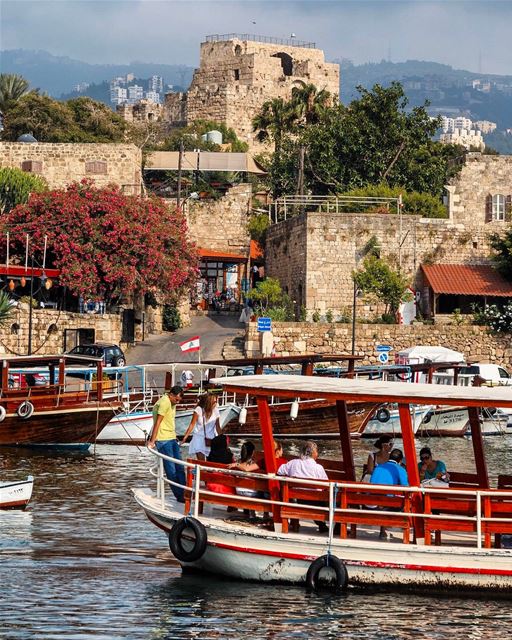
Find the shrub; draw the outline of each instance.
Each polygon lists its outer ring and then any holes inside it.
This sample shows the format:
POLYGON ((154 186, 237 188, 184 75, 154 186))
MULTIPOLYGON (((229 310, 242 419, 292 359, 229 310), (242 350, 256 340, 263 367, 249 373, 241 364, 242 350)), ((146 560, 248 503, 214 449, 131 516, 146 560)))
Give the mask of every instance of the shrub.
POLYGON ((318 323, 320 320, 320 315, 319 311, 315 309, 312 314, 312 320, 313 322, 318 323))
POLYGON ((166 331, 175 331, 182 326, 181 318, 178 310, 175 306, 169 305, 165 305, 163 311, 163 329, 166 331))
POLYGON ((330 309, 328 309, 325 315, 326 322, 331 323, 333 322, 333 311, 330 309))

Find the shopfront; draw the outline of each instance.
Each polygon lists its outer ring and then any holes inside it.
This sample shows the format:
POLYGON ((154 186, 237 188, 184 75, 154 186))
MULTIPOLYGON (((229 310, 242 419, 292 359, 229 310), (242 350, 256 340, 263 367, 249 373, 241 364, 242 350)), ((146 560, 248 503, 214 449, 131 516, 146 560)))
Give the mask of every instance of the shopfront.
POLYGON ((200 263, 200 278, 197 283, 195 293, 191 302, 193 308, 221 310, 237 310, 249 286, 247 275, 248 257, 244 255, 203 249, 199 249, 200 263))

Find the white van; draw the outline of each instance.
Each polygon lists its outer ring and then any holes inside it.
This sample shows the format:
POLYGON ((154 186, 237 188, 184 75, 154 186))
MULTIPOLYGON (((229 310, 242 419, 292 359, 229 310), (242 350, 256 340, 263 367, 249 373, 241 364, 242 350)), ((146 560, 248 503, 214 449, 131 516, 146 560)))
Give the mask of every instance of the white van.
POLYGON ((474 363, 461 368, 460 373, 461 376, 471 376, 471 378, 477 375, 484 379, 491 386, 505 385, 504 386, 512 385, 512 376, 505 368, 497 364, 485 363, 474 363))

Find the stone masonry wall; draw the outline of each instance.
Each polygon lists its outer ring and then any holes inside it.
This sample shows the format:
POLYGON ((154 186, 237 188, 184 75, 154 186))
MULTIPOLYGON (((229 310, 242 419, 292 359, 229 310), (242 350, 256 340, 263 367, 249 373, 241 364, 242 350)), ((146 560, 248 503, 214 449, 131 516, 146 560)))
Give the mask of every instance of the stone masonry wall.
POLYGON ((198 247, 219 251, 248 254, 250 239, 247 230, 247 223, 251 205, 252 189, 251 184, 242 184, 232 187, 221 199, 198 201, 188 200, 185 207, 190 239, 196 243, 198 247))
POLYGON ((98 187, 114 184, 122 187, 125 193, 140 193, 142 153, 140 149, 132 144, 108 144, 42 143, 28 143, 0 142, 0 167, 15 167, 36 173, 45 178, 50 188, 55 189, 66 187, 70 183, 90 177, 98 187))
POLYGON ((290 99, 292 89, 299 80, 316 85, 320 89, 326 89, 334 95, 339 94, 339 65, 325 62, 323 51, 319 49, 297 47, 234 39, 225 41, 201 43, 200 68, 196 70, 186 97, 186 109, 179 98, 169 98, 168 114, 186 111, 188 124, 199 119, 216 120, 234 128, 240 138, 252 147, 258 146, 252 130, 252 120, 265 101, 279 97, 290 99))
MULTIPOLYGON (((121 316, 116 314, 97 315, 93 314, 80 314, 47 309, 33 309, 32 320, 32 350, 34 354, 43 355, 58 354, 64 351, 64 330, 83 329, 95 329, 95 341, 100 342, 120 344, 122 330, 121 316)), ((29 305, 20 303, 13 313, 11 318, 0 330, 0 353, 23 355, 27 353, 28 343, 29 315, 29 305)))
MULTIPOLYGON (((483 327, 467 325, 446 325, 438 326, 415 324, 409 326, 356 324, 356 355, 363 356, 362 364, 378 364, 376 346, 380 344, 392 345, 393 350, 390 354, 390 361, 394 361, 394 356, 398 351, 416 345, 443 346, 463 353, 467 360, 496 363, 512 368, 512 344, 510 335, 492 335, 483 327)), ((276 356, 283 356, 307 353, 332 354, 351 353, 351 344, 352 328, 350 324, 333 323, 272 323, 276 356)), ((246 336, 246 351, 248 357, 259 355, 260 334, 257 333, 256 323, 250 323, 246 336)))

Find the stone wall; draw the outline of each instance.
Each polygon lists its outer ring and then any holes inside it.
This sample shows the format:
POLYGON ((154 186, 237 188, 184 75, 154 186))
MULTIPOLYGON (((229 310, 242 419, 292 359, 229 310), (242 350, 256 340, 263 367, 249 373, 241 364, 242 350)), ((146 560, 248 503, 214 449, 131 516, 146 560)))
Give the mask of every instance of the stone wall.
POLYGON ((176 118, 176 125, 185 118, 188 123, 201 119, 218 121, 235 130, 240 138, 252 147, 258 146, 252 130, 252 120, 265 101, 279 97, 290 99, 293 86, 300 80, 307 84, 311 83, 336 95, 339 93, 339 65, 325 62, 323 51, 319 49, 278 44, 270 44, 235 38, 228 40, 201 43, 200 67, 196 70, 187 95, 175 94, 166 97, 165 117, 176 118))
POLYGON ((250 184, 241 184, 233 187, 221 198, 217 200, 188 200, 185 208, 190 238, 199 247, 217 251, 224 251, 232 253, 240 253, 248 255, 250 239, 247 230, 247 224, 251 207, 252 189, 250 184))
POLYGON ((19 168, 43 176, 51 189, 65 188, 69 183, 91 178, 98 187, 114 184, 122 187, 125 193, 140 193, 142 153, 140 149, 132 144, 109 144, 43 143, 26 143, 0 142, 0 166, 19 168))
MULTIPOLYGON (((512 343, 510 335, 492 335, 483 327, 467 325, 446 325, 438 326, 415 324, 409 326, 356 324, 356 355, 363 356, 362 364, 378 364, 376 346, 380 344, 392 345, 393 351, 389 354, 392 362, 397 351, 416 345, 443 346, 463 353, 467 360, 496 363, 512 369, 512 343)), ((330 353, 350 353, 351 347, 352 328, 350 324, 332 323, 279 323, 273 322, 274 344, 276 355, 281 356, 309 353, 325 354, 330 353)), ((257 333, 256 323, 250 323, 246 336, 246 351, 248 357, 259 355, 260 334, 257 333)))
MULTIPOLYGON (((80 314, 40 308, 32 310, 32 354, 45 355, 62 353, 64 349, 64 330, 83 329, 95 329, 95 341, 100 342, 120 344, 122 329, 120 315, 114 314, 97 315, 93 314, 80 314)), ((11 318, 0 330, 0 353, 22 355, 27 354, 29 326, 29 305, 20 303, 13 313, 11 318)))

